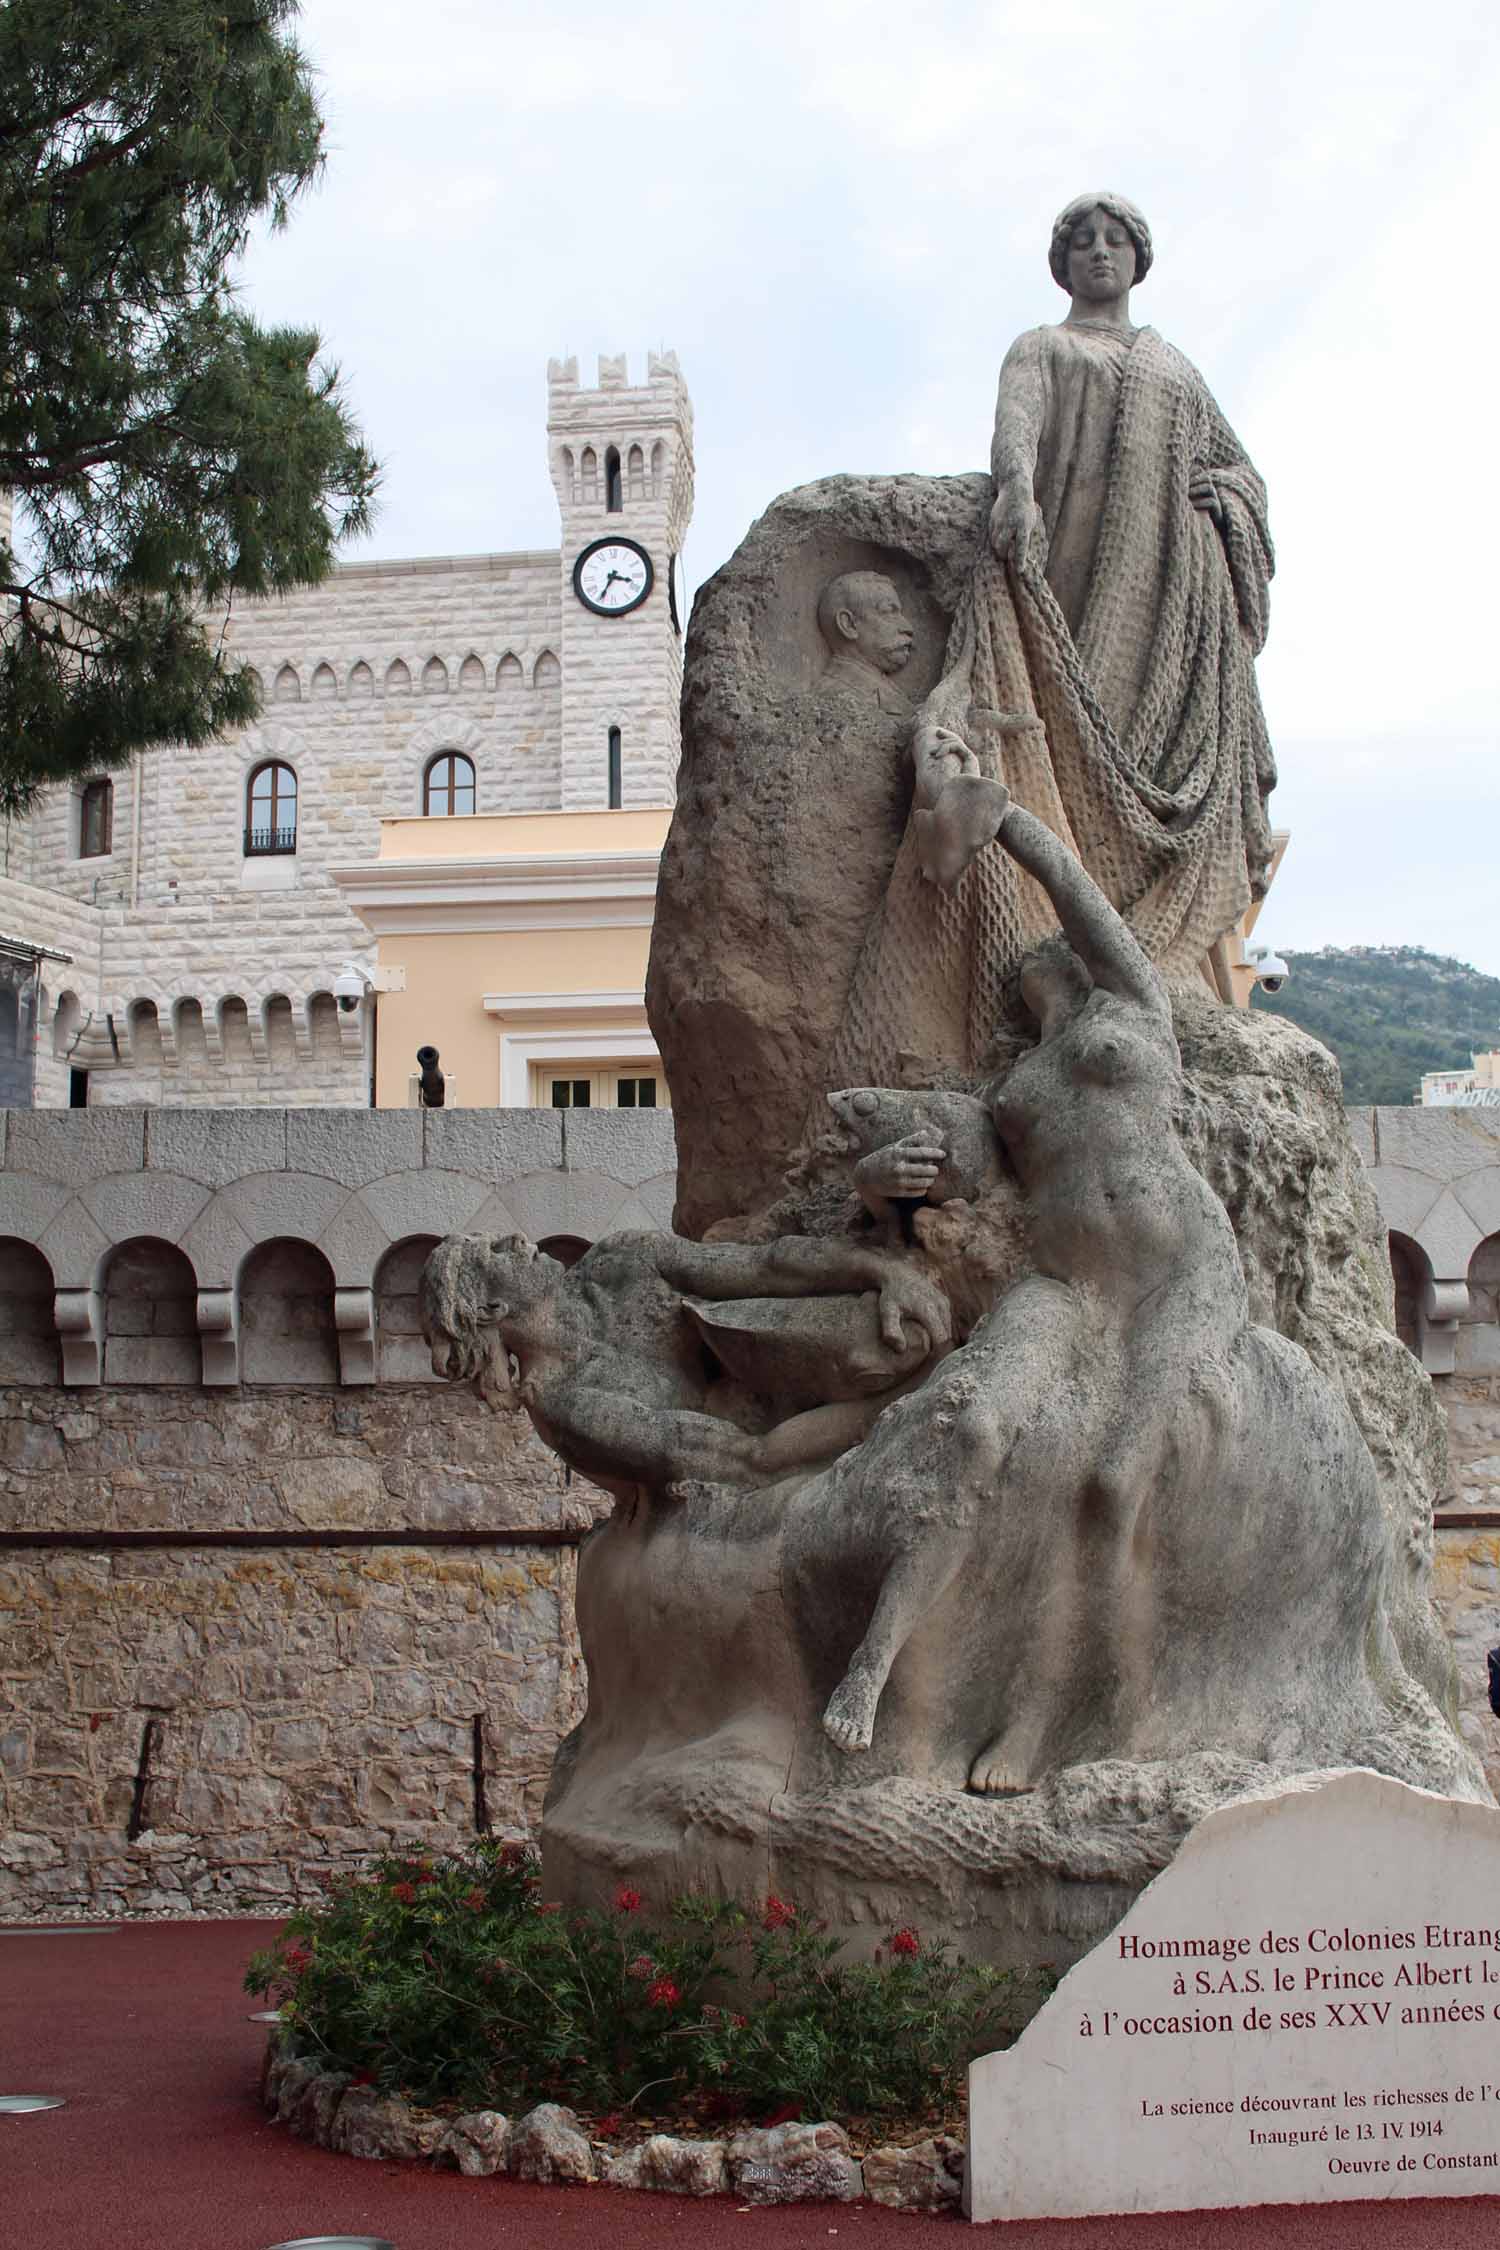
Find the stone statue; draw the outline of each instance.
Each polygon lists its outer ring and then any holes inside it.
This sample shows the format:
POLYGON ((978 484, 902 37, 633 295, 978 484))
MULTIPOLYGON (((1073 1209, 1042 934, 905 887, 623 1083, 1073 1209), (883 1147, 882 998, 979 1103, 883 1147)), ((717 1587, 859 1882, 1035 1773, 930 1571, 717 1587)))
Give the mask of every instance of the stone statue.
POLYGON ((828 685, 846 688, 879 704, 884 709, 906 713, 911 707, 891 682, 909 661, 914 635, 894 584, 877 572, 844 572, 828 584, 818 601, 817 622, 830 657, 823 679, 828 685))
POLYGON ((1096 192, 1060 214, 1050 256, 1070 314, 1019 339, 1002 368, 990 477, 834 479, 776 503, 696 603, 686 658, 682 784, 663 864, 647 1002, 671 1078, 680 1163, 676 1235, 605 1238, 566 1273, 522 1238, 451 1238, 423 1275, 424 1322, 439 1373, 475 1379, 616 1500, 579 1551, 576 1604, 589 1708, 556 1756, 542 1826, 548 1892, 597 1902, 615 1886, 791 1895, 855 1942, 906 1919, 991 1960, 1065 1963, 1098 1939, 1213 1806, 1333 1765, 1361 1765, 1460 1798, 1486 1793, 1453 1719, 1452 1668, 1428 1602, 1438 1420, 1424 1376, 1395 1338, 1382 1227, 1345 1124, 1333 1061, 1291 1025, 1221 1004, 1214 952, 1264 880, 1271 762, 1253 676, 1272 564, 1260 482, 1193 367, 1129 314, 1152 244, 1133 204, 1096 192))

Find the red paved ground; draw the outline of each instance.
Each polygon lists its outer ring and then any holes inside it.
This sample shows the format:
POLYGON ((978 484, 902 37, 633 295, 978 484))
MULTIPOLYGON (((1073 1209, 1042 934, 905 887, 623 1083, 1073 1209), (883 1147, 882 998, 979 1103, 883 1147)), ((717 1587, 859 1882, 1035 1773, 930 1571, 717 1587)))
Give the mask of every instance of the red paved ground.
MULTIPOLYGON (((0 2121, 0 2243, 8 2250, 259 2250, 318 2232, 383 2234, 400 2250, 583 2250, 584 2245, 677 2245, 688 2250, 814 2250, 934 2250, 957 2223, 843 2205, 739 2213, 731 2200, 703 2203, 596 2188, 548 2189, 339 2157, 305 2145, 265 2120, 254 2094, 265 2029, 249 2022, 239 1983, 245 1959, 276 1925, 247 1922, 131 1925, 97 1936, 0 1935, 0 2092, 51 2092, 69 2097, 66 2110, 0 2121)), ((1473 2198, 1074 2222, 1020 2223, 1003 2230, 1008 2250, 1500 2250, 1500 2199, 1473 2198)))

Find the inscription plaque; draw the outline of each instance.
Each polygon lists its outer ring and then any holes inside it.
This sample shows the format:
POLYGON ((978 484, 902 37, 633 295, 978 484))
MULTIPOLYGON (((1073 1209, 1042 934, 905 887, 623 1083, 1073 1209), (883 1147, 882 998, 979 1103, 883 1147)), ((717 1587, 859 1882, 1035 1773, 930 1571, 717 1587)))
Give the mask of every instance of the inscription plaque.
POLYGON ((980 2058, 971 2066, 967 2212, 980 2220, 1500 2192, 1500 1814, 1358 1769, 1211 1813, 1109 1937, 1078 1963, 1012 2049, 980 2058))

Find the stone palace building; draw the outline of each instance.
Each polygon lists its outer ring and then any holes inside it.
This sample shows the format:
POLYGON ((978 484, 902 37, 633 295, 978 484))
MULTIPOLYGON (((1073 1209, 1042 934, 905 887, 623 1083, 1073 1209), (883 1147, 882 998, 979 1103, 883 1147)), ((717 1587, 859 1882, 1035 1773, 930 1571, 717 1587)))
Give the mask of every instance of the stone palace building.
MULTIPOLYGON (((556 549, 343 564, 323 586, 232 613, 228 643, 259 675, 263 707, 257 724, 206 751, 160 747, 121 772, 58 791, 0 836, 0 1099, 13 1106, 356 1106, 406 1103, 416 1043, 464 1048, 449 1101, 488 1106, 504 1100, 494 1018, 509 998, 554 1058, 585 1073, 596 1106, 654 1085, 642 995, 655 872, 678 764, 683 605, 679 558, 693 506, 692 409, 674 354, 652 354, 634 386, 624 357, 600 359, 596 388, 581 387, 575 359, 549 364, 547 445, 561 528, 556 549), (357 909, 369 893, 409 933, 526 931, 512 976, 497 942, 481 947, 466 1021, 454 1014, 452 993, 421 996, 399 1056, 375 1054, 373 990, 402 991, 403 969, 377 973, 374 931, 357 909), (417 872, 391 867, 384 820, 417 872), (508 899, 509 914, 474 914, 474 899, 508 899), (597 940, 547 942, 556 929, 599 931, 597 940), (626 814, 618 840, 598 815, 626 814), (590 996, 579 1021, 568 986, 590 996), (575 849, 569 815, 589 829, 575 849)), ((522 1069, 520 1100, 550 1097, 522 1069)))

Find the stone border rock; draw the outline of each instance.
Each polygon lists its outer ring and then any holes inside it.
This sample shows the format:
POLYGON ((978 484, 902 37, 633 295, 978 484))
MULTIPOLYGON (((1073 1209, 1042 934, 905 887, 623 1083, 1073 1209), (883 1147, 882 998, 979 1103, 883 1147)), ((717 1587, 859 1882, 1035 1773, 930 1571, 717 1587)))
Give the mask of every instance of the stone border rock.
POLYGON ((451 2119, 422 2112, 400 2098, 355 2085, 345 2073, 321 2071, 311 2062, 283 2056, 274 2036, 267 2051, 261 2094, 268 2111, 295 2134, 327 2149, 366 2159, 422 2160, 476 2177, 502 2175, 544 2184, 580 2182, 699 2197, 732 2193, 745 2204, 774 2205, 805 2201, 848 2202, 866 2199, 886 2207, 928 2213, 959 2208, 966 2144, 950 2136, 932 2136, 911 2146, 888 2145, 856 2158, 844 2129, 833 2122, 797 2122, 741 2131, 728 2138, 701 2140, 659 2134, 615 2152, 589 2138, 575 2112, 546 2102, 513 2121, 500 2112, 478 2109, 451 2119))

